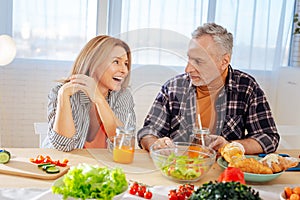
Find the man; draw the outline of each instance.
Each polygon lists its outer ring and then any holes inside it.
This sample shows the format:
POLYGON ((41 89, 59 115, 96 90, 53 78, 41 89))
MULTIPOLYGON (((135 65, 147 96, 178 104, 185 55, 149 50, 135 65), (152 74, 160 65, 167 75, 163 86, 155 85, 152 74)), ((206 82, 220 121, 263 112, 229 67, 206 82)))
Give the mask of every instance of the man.
POLYGON ((277 149, 280 137, 277 131, 266 96, 254 78, 247 74, 238 70, 234 70, 230 65, 233 43, 233 36, 223 27, 214 23, 208 23, 198 28, 192 33, 192 37, 188 49, 188 63, 185 69, 185 74, 179 75, 171 79, 165 83, 155 100, 145 120, 143 128, 138 132, 137 136, 140 147, 149 150, 152 144, 155 143, 161 147, 170 146, 176 141, 189 141, 189 138, 195 128, 201 123, 202 127, 206 127, 210 130, 212 142, 208 145, 213 149, 217 150, 229 142, 236 141, 243 145, 246 154, 269 153, 273 152, 277 149))

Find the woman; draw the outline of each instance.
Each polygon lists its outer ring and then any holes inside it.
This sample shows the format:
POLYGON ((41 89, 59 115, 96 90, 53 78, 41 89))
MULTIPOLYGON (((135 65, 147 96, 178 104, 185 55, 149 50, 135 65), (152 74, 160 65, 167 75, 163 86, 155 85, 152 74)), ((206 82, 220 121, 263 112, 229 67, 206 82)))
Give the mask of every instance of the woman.
POLYGON ((97 36, 89 41, 81 51, 74 64, 70 76, 64 80, 51 90, 48 96, 49 101, 48 106, 48 122, 49 126, 47 136, 43 146, 53 148, 64 151, 70 151, 77 148, 102 148, 106 147, 106 139, 115 136, 116 126, 123 126, 129 115, 128 125, 135 128, 135 119, 133 98, 127 88, 131 63, 131 53, 127 44, 119 39, 108 36, 97 36))

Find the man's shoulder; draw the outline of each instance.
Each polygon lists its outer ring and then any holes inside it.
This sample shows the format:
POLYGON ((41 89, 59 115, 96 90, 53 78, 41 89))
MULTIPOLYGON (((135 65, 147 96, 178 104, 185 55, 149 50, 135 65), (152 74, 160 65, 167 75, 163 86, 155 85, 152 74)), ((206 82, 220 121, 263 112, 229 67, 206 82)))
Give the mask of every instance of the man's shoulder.
POLYGON ((253 76, 248 73, 247 72, 236 69, 233 69, 232 72, 231 78, 236 84, 241 85, 253 85, 257 86, 258 84, 256 80, 253 76))
POLYGON ((180 74, 173 77, 166 81, 167 82, 163 85, 168 86, 184 86, 188 84, 189 84, 190 80, 189 82, 189 78, 187 74, 185 73, 181 74, 180 74))

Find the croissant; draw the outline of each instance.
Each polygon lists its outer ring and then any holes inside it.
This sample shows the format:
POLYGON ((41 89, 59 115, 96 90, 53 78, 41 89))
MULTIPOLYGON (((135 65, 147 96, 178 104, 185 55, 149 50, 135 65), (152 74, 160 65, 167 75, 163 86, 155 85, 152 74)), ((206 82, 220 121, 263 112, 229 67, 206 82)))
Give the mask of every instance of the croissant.
POLYGON ((236 167, 241 169, 244 172, 259 174, 273 174, 273 172, 271 168, 267 166, 264 165, 257 160, 253 158, 246 158, 244 159, 243 159, 229 163, 228 167, 229 166, 232 167, 236 167))
POLYGON ((297 159, 290 157, 284 157, 280 156, 277 154, 269 154, 262 159, 259 161, 264 165, 270 167, 274 173, 286 170, 286 169, 297 166, 298 163, 297 159))

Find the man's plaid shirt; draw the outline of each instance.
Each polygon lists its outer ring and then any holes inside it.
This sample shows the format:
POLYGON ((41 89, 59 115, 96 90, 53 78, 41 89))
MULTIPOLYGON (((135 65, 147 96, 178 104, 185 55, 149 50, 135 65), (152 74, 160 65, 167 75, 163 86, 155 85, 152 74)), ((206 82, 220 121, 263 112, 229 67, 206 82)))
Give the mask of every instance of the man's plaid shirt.
MULTIPOLYGON (((254 78, 247 74, 238 70, 234 70, 229 66, 228 74, 225 86, 219 94, 215 107, 217 115, 216 130, 215 134, 223 136, 229 141, 247 138, 253 138, 261 145, 265 153, 273 152, 277 149, 280 137, 277 130, 268 102, 264 93, 254 78)), ((169 137, 176 141, 189 141, 189 137, 195 127, 196 113, 196 88, 191 83, 191 81, 187 74, 181 74, 169 80, 163 85, 152 106, 144 122, 144 127, 138 133, 138 142, 143 137, 150 134, 160 138, 163 137, 169 137)))

